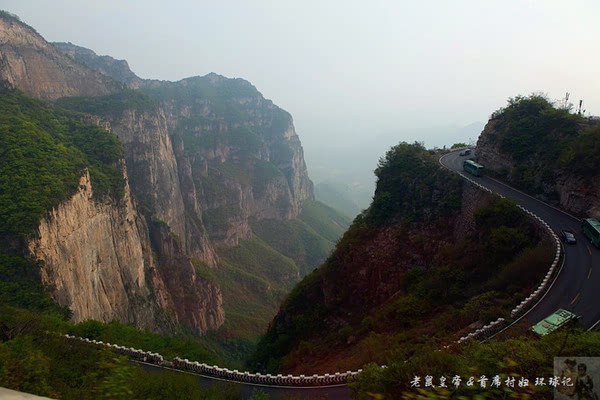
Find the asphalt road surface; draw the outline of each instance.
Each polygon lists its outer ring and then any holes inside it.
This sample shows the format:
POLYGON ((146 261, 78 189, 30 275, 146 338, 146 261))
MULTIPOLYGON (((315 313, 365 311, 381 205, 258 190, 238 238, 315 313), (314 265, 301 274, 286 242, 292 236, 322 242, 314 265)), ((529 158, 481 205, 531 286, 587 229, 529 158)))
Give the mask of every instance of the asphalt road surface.
POLYGON ((582 233, 580 220, 564 212, 542 202, 487 176, 476 177, 464 171, 462 166, 464 159, 473 158, 473 155, 466 157, 460 156, 458 151, 443 156, 439 161, 445 166, 465 175, 496 193, 512 199, 547 222, 557 234, 562 229, 568 229, 575 233, 577 244, 573 245, 563 244, 565 258, 563 267, 551 288, 541 300, 524 316, 530 325, 535 324, 558 309, 562 308, 581 316, 581 323, 586 329, 590 328, 600 320, 600 250, 593 245, 582 233))

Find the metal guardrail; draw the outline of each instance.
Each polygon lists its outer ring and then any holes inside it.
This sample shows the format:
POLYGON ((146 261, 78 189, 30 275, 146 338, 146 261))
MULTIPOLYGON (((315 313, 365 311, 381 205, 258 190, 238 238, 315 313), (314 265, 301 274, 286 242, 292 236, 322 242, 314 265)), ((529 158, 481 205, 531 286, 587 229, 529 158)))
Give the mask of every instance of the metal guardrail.
POLYGON ((133 360, 171 368, 217 378, 243 383, 297 387, 298 386, 311 386, 318 387, 344 385, 349 381, 354 379, 362 372, 362 368, 355 371, 337 372, 332 374, 316 375, 278 375, 254 373, 246 371, 231 370, 214 365, 210 365, 176 357, 171 362, 166 360, 160 354, 103 342, 66 334, 65 337, 71 340, 78 340, 97 345, 108 347, 118 353, 126 355, 133 360))

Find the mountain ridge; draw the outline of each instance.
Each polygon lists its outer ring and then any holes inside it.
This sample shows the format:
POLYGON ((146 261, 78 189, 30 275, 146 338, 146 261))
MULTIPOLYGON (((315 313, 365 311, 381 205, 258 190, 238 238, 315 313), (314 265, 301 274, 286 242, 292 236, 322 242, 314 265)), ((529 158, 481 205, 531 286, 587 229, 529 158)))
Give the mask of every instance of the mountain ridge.
MULTIPOLYGON (((228 323, 224 335, 257 335, 267 324, 268 315, 275 313, 277 300, 300 275, 317 266, 334 244, 304 222, 294 227, 304 240, 303 249, 281 246, 280 251, 291 251, 294 273, 281 281, 277 270, 244 272, 245 264, 251 259, 231 258, 231 249, 246 246, 271 254, 284 265, 292 259, 265 244, 257 247, 250 220, 271 220, 283 225, 298 218, 305 203, 314 199, 312 184, 307 175, 301 143, 295 131, 291 115, 268 100, 250 83, 242 79, 230 79, 214 73, 173 82, 141 79, 130 70, 126 61, 98 55, 93 51, 67 43, 49 44, 31 28, 5 13, 0 16, 0 41, 4 57, 0 77, 10 88, 16 87, 60 110, 70 110, 68 118, 98 126, 118 138, 123 150, 121 163, 132 200, 130 221, 136 221, 137 238, 135 262, 143 273, 137 284, 146 288, 146 300, 151 306, 146 319, 137 320, 113 313, 109 307, 78 315, 105 321, 115 318, 165 333, 173 333, 184 328, 200 333, 218 329, 239 305, 234 294, 245 290, 256 291, 252 298, 263 303, 256 305, 261 313, 260 323, 253 323, 250 331, 244 333, 236 325, 244 326, 244 314, 238 313, 234 323, 228 323), (248 285, 247 278, 252 282, 265 282, 277 295, 261 299, 262 285, 248 285), (21 61, 34 67, 23 71, 16 67, 21 61), (10 57, 5 57, 4 49, 11 50, 10 57), (316 251, 308 259, 305 251, 316 251)), ((48 252, 34 251, 33 258, 42 260, 55 273, 42 275, 58 302, 80 310, 83 305, 69 303, 65 299, 76 299, 77 288, 62 284, 67 277, 58 266, 65 265, 86 277, 102 262, 110 264, 111 258, 97 245, 106 241, 120 241, 106 232, 84 237, 84 243, 62 242, 46 228, 37 233, 40 241, 62 247, 58 257, 51 258, 48 252), (69 293, 58 296, 58 287, 64 287, 69 293), (84 247, 98 256, 83 255, 84 247), (79 262, 85 259, 86 269, 79 262)), ((91 213, 83 207, 76 207, 69 213, 51 213, 50 224, 58 227, 73 219, 82 227, 91 213)), ((118 209, 120 204, 103 201, 93 201, 92 208, 118 209)), ((130 289, 106 281, 104 287, 116 292, 130 289)), ((30 249, 41 249, 32 243, 30 249)))

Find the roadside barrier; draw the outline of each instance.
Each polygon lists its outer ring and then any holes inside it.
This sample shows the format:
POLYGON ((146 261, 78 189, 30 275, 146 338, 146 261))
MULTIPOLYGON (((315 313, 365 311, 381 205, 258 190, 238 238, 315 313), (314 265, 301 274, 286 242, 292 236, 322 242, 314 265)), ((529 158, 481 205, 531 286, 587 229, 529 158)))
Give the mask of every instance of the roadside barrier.
MULTIPOLYGON (((551 284, 553 275, 559 265, 561 254, 561 245, 560 240, 548 223, 538 216, 521 205, 517 205, 527 216, 533 219, 536 223, 544 228, 550 236, 555 246, 555 257, 552 263, 541 283, 533 292, 511 311, 510 318, 515 319, 526 313, 529 309, 533 307, 536 303, 546 292, 551 284)), ((503 318, 498 319, 483 327, 472 332, 467 335, 460 338, 456 343, 461 344, 465 342, 469 339, 480 339, 488 337, 498 332, 509 322, 503 318)), ((452 172, 458 173, 461 177, 478 189, 498 196, 504 199, 504 196, 495 193, 491 190, 462 173, 451 169, 442 164, 440 160, 440 165, 452 172)))
POLYGON ((133 360, 153 364, 159 366, 172 368, 201 375, 243 383, 284 386, 321 386, 344 385, 349 381, 354 379, 362 372, 362 368, 355 371, 337 372, 332 374, 316 375, 307 376, 303 375, 276 375, 268 374, 252 373, 245 371, 231 370, 214 365, 210 365, 176 357, 170 362, 166 360, 160 354, 132 348, 117 345, 66 334, 65 337, 71 340, 78 340, 97 345, 107 347, 116 352, 124 355, 133 360))

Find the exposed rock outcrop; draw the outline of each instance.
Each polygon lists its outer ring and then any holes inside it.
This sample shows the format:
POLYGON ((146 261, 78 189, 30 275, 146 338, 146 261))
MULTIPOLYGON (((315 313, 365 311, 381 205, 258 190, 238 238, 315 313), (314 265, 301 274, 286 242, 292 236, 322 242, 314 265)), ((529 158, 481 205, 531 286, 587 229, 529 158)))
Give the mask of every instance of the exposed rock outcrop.
POLYGON ((509 171, 513 169, 515 165, 514 160, 502 153, 499 148, 499 140, 497 129, 496 127, 499 121, 496 120, 490 120, 485 126, 478 139, 477 144, 476 153, 482 163, 485 163, 486 168, 498 171, 504 170, 509 171))
POLYGON ((119 204, 99 203, 94 200, 88 171, 80 179, 78 192, 69 200, 62 203, 51 211, 48 216, 41 221, 34 239, 29 242, 29 249, 33 255, 44 262, 41 271, 42 282, 52 287, 55 300, 72 311, 74 320, 98 319, 102 321, 117 319, 138 325, 156 327, 151 299, 152 290, 148 285, 149 278, 142 247, 143 233, 138 228, 138 218, 127 187, 124 197, 119 204))
POLYGON ((92 69, 112 78, 127 85, 127 87, 137 89, 143 81, 132 72, 126 60, 119 60, 107 55, 99 56, 92 50, 82 47, 71 44, 73 43, 54 42, 53 45, 61 52, 67 55, 79 63, 86 65, 92 69))
POLYGON ((35 257, 44 261, 43 280, 54 288, 52 293, 59 303, 72 309, 76 320, 91 318, 107 321, 114 318, 162 331, 173 331, 173 322, 200 332, 218 328, 224 321, 221 292, 215 283, 198 276, 190 259, 194 258, 212 268, 220 267, 216 247, 233 246, 252 236, 250 218, 286 220, 298 217, 304 200, 313 198, 312 184, 308 178, 302 147, 294 129, 291 116, 266 99, 247 81, 212 74, 171 82, 141 79, 132 72, 125 61, 97 55, 93 51, 67 43, 49 44, 31 28, 4 13, 0 18, 0 80, 33 96, 47 100, 79 96, 70 103, 81 119, 100 126, 118 136, 123 146, 128 184, 123 202, 99 202, 91 196, 92 188, 86 175, 77 194, 53 210, 40 226, 36 238, 28 245, 35 257), (125 87, 145 92, 122 91, 125 87))
POLYGON ((122 88, 122 84, 106 76, 92 70, 76 62, 59 51, 45 40, 32 28, 13 18, 3 15, 0 19, 0 79, 8 82, 11 87, 16 87, 32 96, 44 99, 55 99, 66 96, 97 96, 110 93, 122 88))
POLYGON ((251 84, 241 79, 228 79, 216 74, 210 74, 203 77, 194 77, 175 82, 146 81, 143 90, 160 101, 161 106, 165 111, 168 129, 172 137, 187 211, 192 210, 202 219, 211 238, 217 246, 235 246, 240 239, 248 238, 250 233, 248 222, 249 217, 284 219, 297 218, 304 200, 313 198, 312 184, 308 178, 302 147, 293 127, 291 116, 263 97, 251 84), (222 95, 207 95, 207 93, 225 93, 222 95))
POLYGON ((157 261, 158 265, 157 272, 164 285, 164 296, 161 296, 161 306, 175 317, 175 321, 182 325, 201 332, 217 328, 223 324, 225 319, 222 296, 219 287, 215 284, 197 275, 193 265, 183 252, 178 238, 170 233, 166 225, 156 222, 151 232, 152 243, 158 254, 157 261))

